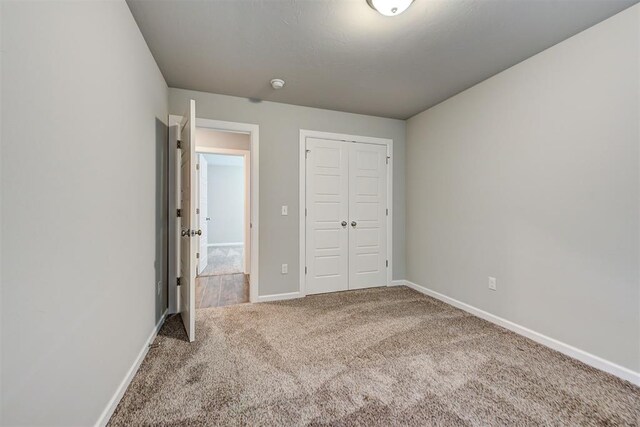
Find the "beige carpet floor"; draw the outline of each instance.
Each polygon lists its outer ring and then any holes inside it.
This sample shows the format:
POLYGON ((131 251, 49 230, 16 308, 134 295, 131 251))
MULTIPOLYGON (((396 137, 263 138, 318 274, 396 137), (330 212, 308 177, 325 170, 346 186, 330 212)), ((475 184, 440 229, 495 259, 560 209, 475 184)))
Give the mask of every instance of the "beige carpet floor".
POLYGON ((197 342, 187 344, 179 317, 168 319, 109 423, 113 426, 168 425, 255 426, 310 426, 545 425, 639 425, 640 415, 640 389, 506 330, 404 287, 395 287, 327 294, 274 303, 249 304, 197 310, 197 342))

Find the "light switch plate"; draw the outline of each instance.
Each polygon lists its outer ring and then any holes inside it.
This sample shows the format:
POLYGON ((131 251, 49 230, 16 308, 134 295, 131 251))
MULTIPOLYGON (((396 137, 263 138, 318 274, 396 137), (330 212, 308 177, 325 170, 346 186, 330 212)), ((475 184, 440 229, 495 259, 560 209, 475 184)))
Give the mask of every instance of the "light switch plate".
POLYGON ((287 216, 288 214, 288 206, 286 205, 282 205, 281 211, 281 215, 283 216, 287 216))
POLYGON ((497 287, 497 281, 495 277, 488 277, 488 286, 490 290, 494 290, 495 291, 497 287))
POLYGON ((281 270, 282 274, 288 274, 288 264, 282 264, 281 270))

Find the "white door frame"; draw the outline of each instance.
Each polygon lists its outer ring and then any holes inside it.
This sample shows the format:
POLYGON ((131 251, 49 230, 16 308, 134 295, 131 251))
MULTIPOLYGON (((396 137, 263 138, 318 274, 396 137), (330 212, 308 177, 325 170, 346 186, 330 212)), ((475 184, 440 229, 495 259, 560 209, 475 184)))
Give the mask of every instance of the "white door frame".
POLYGON ((196 145, 196 153, 200 154, 204 153, 230 155, 243 157, 243 161, 245 184, 244 211, 244 235, 243 242, 244 246, 243 267, 244 274, 250 274, 251 268, 249 264, 251 257, 251 249, 252 245, 250 237, 251 235, 251 180, 251 155, 249 150, 234 149, 200 146, 196 145), (249 248, 249 252, 247 254, 247 248, 249 248))
MULTIPOLYGON (((250 134, 250 182, 251 193, 250 198, 250 225, 251 229, 250 244, 250 302, 257 302, 259 293, 259 125, 246 123, 232 122, 200 118, 196 118, 196 128, 207 128, 222 131, 250 134)), ((177 292, 175 267, 170 266, 169 287, 169 313, 174 313, 178 311, 179 303, 179 297, 177 292)), ((174 159, 170 155, 169 178, 170 182, 176 184, 174 159)), ((180 255, 178 251, 170 249, 170 264, 175 264, 180 255)), ((169 125, 181 122, 182 116, 169 115, 169 125)), ((169 152, 175 151, 176 143, 175 132, 170 132, 169 145, 175 149, 169 152)), ((169 232, 178 235, 180 229, 175 227, 174 221, 170 221, 169 232)), ((175 206, 175 200, 171 200, 171 193, 175 199, 176 188, 171 188, 170 199, 170 209, 175 206)), ((175 214, 175 208, 169 214, 175 214)))
POLYGON ((301 296, 306 296, 306 274, 305 270, 306 260, 306 217, 305 213, 306 207, 306 138, 316 138, 346 142, 352 142, 374 144, 387 146, 387 155, 389 167, 387 169, 387 204, 389 211, 387 218, 387 256, 389 263, 387 271, 387 286, 392 286, 393 256, 392 248, 393 244, 393 211, 392 207, 393 197, 393 140, 385 138, 372 137, 352 135, 300 129, 299 150, 299 238, 300 292, 301 296))
POLYGON ((177 285, 177 279, 180 269, 180 254, 179 247, 181 226, 179 217, 177 217, 176 212, 179 207, 180 184, 179 180, 180 162, 180 156, 178 156, 177 141, 179 140, 181 116, 169 115, 168 162, 168 244, 168 273, 167 278, 168 282, 167 286, 168 314, 179 313, 179 309, 180 297, 177 285))

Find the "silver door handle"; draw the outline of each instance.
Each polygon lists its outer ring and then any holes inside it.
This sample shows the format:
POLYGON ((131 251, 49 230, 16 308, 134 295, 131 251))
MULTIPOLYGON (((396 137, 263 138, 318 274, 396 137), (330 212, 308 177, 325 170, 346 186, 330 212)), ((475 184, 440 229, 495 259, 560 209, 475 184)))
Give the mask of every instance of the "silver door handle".
POLYGON ((356 221, 352 221, 351 224, 351 226, 355 228, 357 224, 357 223, 356 221))
POLYGON ((210 221, 212 219, 210 217, 206 217, 206 221, 210 221))
POLYGON ((347 221, 342 221, 341 223, 342 227, 346 227, 347 225, 347 221))
POLYGON ((196 231, 195 230, 191 230, 191 236, 195 236, 196 235, 201 236, 202 234, 202 230, 200 229, 196 231))

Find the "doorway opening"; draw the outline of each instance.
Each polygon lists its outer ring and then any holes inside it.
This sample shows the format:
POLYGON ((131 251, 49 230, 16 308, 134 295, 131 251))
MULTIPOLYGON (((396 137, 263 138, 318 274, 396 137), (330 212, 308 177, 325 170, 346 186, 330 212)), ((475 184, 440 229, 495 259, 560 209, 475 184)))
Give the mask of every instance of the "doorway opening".
MULTIPOLYGON (((169 310, 169 314, 180 313, 190 343, 195 340, 195 319, 196 307, 200 308, 234 304, 244 302, 257 302, 259 290, 259 125, 254 124, 196 118, 196 102, 191 98, 183 116, 169 115, 170 133, 168 140, 170 147, 175 148, 169 150, 169 213, 175 213, 175 219, 169 221, 169 310), (234 279, 228 274, 218 274, 206 272, 207 265, 199 266, 200 252, 208 257, 209 241, 199 239, 204 236, 209 237, 209 233, 202 230, 200 221, 211 217, 204 213, 199 219, 199 170, 198 161, 201 154, 231 155, 243 158, 245 210, 243 219, 244 229, 241 259, 242 269, 234 279), (217 296, 210 292, 208 302, 203 300, 206 281, 216 281, 218 277, 217 296), (201 285, 196 299, 196 280, 202 277, 201 285), (235 290, 235 296, 225 297, 235 290), (207 250, 201 250, 201 243, 207 250)), ((211 266, 216 267, 217 262, 214 258, 211 266)), ((231 273, 220 269, 217 273, 231 273)))
POLYGON ((196 309, 231 305, 250 302, 250 280, 251 188, 251 134, 243 132, 229 131, 200 126, 196 128, 197 184, 196 218, 200 231, 197 258, 196 290, 195 297, 196 309))

